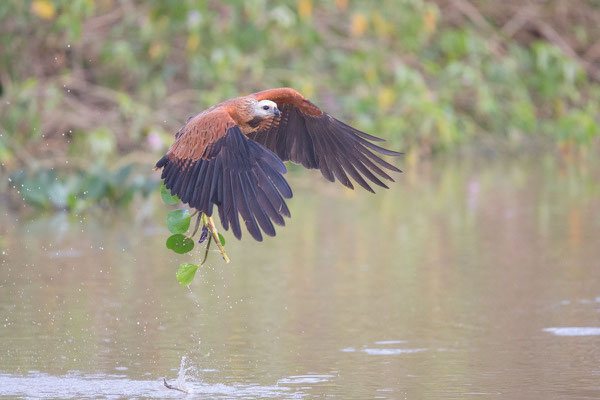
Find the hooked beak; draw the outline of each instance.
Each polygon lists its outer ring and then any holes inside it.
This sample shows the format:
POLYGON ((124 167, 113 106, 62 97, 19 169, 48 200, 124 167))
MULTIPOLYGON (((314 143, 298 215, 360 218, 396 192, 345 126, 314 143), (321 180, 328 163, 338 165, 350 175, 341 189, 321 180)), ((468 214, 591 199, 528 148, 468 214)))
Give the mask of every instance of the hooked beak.
POLYGON ((274 115, 279 117, 280 116, 280 112, 278 108, 276 106, 274 109, 274 115))

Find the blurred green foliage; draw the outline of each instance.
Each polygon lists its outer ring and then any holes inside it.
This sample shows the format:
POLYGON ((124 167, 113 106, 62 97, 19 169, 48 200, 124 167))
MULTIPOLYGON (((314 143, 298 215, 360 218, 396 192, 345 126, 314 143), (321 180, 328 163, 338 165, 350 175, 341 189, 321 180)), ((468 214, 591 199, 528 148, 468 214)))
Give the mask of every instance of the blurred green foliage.
MULTIPOLYGON (((187 117, 227 98, 272 87, 290 86, 304 93, 322 108, 365 131, 389 139, 388 147, 408 152, 408 162, 433 152, 453 150, 475 143, 485 144, 486 149, 518 151, 530 143, 542 143, 556 149, 588 149, 600 143, 600 83, 590 78, 580 64, 553 44, 539 39, 527 44, 499 35, 482 34, 476 25, 449 23, 439 7, 445 2, 420 0, 336 1, 288 0, 274 2, 263 0, 228 1, 110 0, 9 0, 0 2, 0 161, 3 171, 37 171, 55 162, 77 159, 81 176, 85 175, 90 157, 103 166, 126 153, 150 166, 170 144, 172 135, 187 117)), ((592 12, 600 13, 598 1, 581 1, 592 12)))
POLYGON ((147 179, 142 173, 133 173, 134 165, 130 164, 109 173, 102 168, 98 167, 91 168, 85 171, 57 174, 55 169, 41 169, 34 171, 19 170, 13 173, 7 180, 10 188, 18 194, 20 199, 38 208, 45 209, 69 209, 75 212, 80 212, 92 206, 128 206, 137 193, 146 197, 157 190, 159 184, 154 180, 147 179))

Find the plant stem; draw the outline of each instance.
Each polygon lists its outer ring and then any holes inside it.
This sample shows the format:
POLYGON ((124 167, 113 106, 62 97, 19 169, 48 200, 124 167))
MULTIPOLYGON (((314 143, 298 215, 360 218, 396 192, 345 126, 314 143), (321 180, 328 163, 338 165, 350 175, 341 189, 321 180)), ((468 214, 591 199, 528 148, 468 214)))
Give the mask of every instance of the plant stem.
POLYGON ((189 392, 185 390, 175 386, 169 384, 166 380, 166 378, 163 378, 163 382, 165 387, 172 390, 176 390, 184 393, 189 394, 189 392))
POLYGON ((212 240, 213 237, 209 235, 207 245, 203 259, 200 265, 203 265, 206 261, 208 254, 209 250, 212 240))
POLYGON ((226 263, 230 263, 230 260, 227 255, 219 239, 217 230, 213 220, 212 217, 205 216, 207 215, 203 213, 201 213, 204 225, 207 226, 219 249, 219 251, 226 262, 226 263))
MULTIPOLYGON (((197 217, 195 227, 192 234, 191 233, 190 239, 194 237, 194 236, 197 232, 199 228, 200 221, 201 215, 197 215, 199 216, 197 217)), ((193 213, 192 216, 196 215, 199 212, 197 211, 193 213)))

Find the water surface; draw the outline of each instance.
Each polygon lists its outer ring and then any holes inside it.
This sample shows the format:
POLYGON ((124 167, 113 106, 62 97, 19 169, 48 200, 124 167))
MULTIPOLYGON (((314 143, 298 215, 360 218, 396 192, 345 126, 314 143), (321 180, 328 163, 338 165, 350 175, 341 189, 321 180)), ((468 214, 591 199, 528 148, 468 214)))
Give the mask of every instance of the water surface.
MULTIPOLYGON (((375 196, 324 182, 316 173, 289 177, 296 196, 289 203, 293 218, 273 237, 260 244, 247 238, 239 243, 229 233, 227 247, 232 263, 226 266, 214 252, 189 289, 179 286, 174 277, 179 263, 189 261, 191 256, 177 256, 165 249, 164 207, 142 205, 131 213, 98 212, 76 217, 64 214, 24 215, 0 209, 0 398, 182 398, 186 394, 164 388, 162 377, 189 390, 191 398, 300 398, 381 399, 549 398, 592 399, 600 396, 600 168, 562 165, 549 158, 532 160, 491 160, 477 163, 442 161, 416 167, 399 177, 397 184, 375 196)), ((200 248, 191 259, 201 258, 200 248)))

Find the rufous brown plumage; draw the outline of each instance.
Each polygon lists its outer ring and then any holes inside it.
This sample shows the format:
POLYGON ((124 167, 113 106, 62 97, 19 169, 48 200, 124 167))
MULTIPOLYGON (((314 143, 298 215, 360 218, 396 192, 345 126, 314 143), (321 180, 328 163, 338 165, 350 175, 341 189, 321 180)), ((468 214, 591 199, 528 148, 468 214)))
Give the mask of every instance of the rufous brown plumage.
POLYGON ((262 91, 246 96, 231 99, 214 106, 189 119, 176 135, 174 143, 155 168, 161 168, 165 185, 185 203, 210 216, 216 204, 223 227, 228 230, 230 226, 236 238, 241 239, 240 215, 253 239, 262 240, 261 231, 270 236, 276 235, 273 223, 284 226, 284 217, 291 217, 284 199, 292 197, 292 191, 283 176, 287 171, 283 161, 292 161, 310 169, 319 169, 326 179, 333 182, 337 179, 344 185, 353 189, 349 176, 365 189, 374 193, 369 183, 388 188, 378 177, 394 181, 384 169, 401 172, 398 168, 380 158, 374 152, 391 156, 403 154, 385 149, 372 143, 384 140, 355 129, 330 116, 293 89, 281 88, 262 91))

